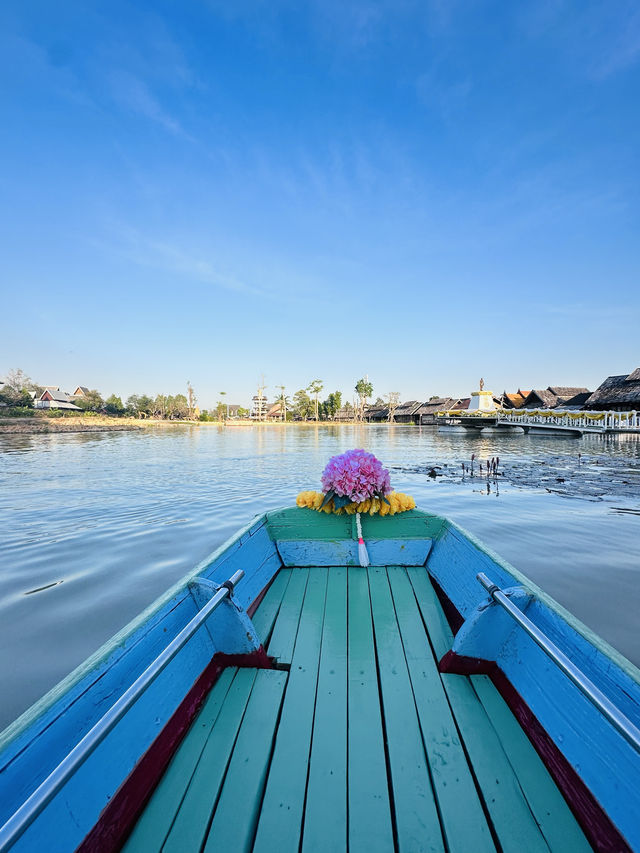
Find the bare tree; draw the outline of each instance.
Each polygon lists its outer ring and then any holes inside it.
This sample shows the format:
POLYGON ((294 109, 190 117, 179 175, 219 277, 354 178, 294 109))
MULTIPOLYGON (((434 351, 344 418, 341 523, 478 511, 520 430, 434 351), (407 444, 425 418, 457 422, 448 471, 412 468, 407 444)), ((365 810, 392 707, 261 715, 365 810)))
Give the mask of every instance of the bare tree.
POLYGON ((388 423, 395 423, 395 412, 399 404, 400 400, 400 392, 392 391, 385 395, 388 405, 388 423))
POLYGON ((25 390, 30 390, 31 382, 30 377, 26 375, 22 369, 19 368, 8 371, 5 378, 5 385, 11 390, 17 393, 19 393, 25 390))
POLYGON ((187 396, 188 416, 189 420, 193 418, 193 414, 196 406, 197 399, 194 390, 189 381, 187 383, 187 396))

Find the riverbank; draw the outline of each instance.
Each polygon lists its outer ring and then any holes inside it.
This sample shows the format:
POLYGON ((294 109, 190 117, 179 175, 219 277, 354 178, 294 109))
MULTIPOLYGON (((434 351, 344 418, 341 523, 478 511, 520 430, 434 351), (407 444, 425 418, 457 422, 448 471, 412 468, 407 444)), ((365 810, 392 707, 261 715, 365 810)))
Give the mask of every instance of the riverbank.
MULTIPOLYGON (((336 426, 354 426, 354 422, 276 421, 268 421, 258 422, 250 420, 206 421, 147 419, 95 416, 52 417, 45 415, 30 417, 0 417, 0 434, 35 434, 138 430, 149 428, 171 428, 176 426, 237 428, 242 427, 299 427, 336 426)), ((413 426, 405 424, 393 424, 390 426, 413 426)))
POLYGON ((137 430, 142 429, 142 424, 138 419, 130 418, 86 417, 61 418, 41 417, 0 418, 0 434, 39 434, 114 431, 137 430))

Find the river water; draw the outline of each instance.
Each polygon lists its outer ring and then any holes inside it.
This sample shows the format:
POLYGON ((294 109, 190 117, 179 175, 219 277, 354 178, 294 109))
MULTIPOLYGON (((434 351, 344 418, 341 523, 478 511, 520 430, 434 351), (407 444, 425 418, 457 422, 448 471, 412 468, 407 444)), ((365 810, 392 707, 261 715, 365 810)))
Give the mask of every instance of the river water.
POLYGON ((640 441, 635 437, 493 436, 473 437, 437 433, 433 428, 404 426, 303 426, 223 427, 206 425, 153 428, 132 432, 0 436, 0 730, 245 523, 267 509, 293 504, 298 490, 319 487, 321 472, 329 456, 359 446, 375 453, 391 471, 392 486, 413 495, 421 508, 453 518, 518 568, 636 664, 640 666, 640 636, 637 629, 640 604, 640 441), (499 456, 499 477, 479 476, 480 464, 499 456), (474 477, 464 470, 474 454, 474 477))

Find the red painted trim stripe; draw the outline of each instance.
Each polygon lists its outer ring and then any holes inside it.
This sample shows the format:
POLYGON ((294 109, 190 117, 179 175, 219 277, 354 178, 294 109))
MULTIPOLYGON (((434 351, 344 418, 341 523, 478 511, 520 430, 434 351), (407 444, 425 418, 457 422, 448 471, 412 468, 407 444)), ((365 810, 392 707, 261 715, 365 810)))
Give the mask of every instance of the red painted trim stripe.
POLYGON ((444 591, 435 578, 429 575, 429 578, 452 631, 455 635, 464 622, 464 618, 444 591))
MULTIPOLYGON (((537 718, 531 709, 496 662, 458 655, 450 649, 440 660, 438 667, 441 672, 454 673, 464 675, 487 674, 518 721, 544 763, 565 799, 594 850, 600 853, 632 853, 631 849, 597 800, 537 718)), ((464 620, 462 616, 435 579, 430 578, 454 635, 464 620)))
POLYGON ((246 611, 249 618, 252 618, 265 596, 275 579, 278 573, 277 571, 271 579, 254 600, 249 606, 246 611))
POLYGON ((213 659, 195 683, 183 701, 102 812, 96 824, 77 849, 77 853, 105 853, 119 849, 138 818, 198 711, 205 697, 221 673, 223 666, 213 659))
MULTIPOLYGON (((165 726, 104 809, 96 824, 77 849, 76 853, 111 853, 120 849, 135 824, 212 687, 224 668, 229 666, 242 667, 273 668, 273 661, 261 647, 253 653, 244 655, 232 655, 217 653, 194 684, 165 726)), ((259 606, 276 576, 277 572, 246 610, 250 619, 259 606)))
POLYGON ((113 853, 120 850, 163 775, 170 761, 190 727, 204 700, 226 666, 273 668, 273 662, 261 647, 251 654, 239 655, 215 654, 210 662, 194 684, 170 719, 103 810, 96 824, 77 849, 75 853, 113 853))
POLYGON ((438 667, 439 671, 443 673, 462 674, 462 675, 481 674, 491 675, 496 667, 496 663, 482 659, 458 655, 452 650, 448 650, 439 662, 438 667))

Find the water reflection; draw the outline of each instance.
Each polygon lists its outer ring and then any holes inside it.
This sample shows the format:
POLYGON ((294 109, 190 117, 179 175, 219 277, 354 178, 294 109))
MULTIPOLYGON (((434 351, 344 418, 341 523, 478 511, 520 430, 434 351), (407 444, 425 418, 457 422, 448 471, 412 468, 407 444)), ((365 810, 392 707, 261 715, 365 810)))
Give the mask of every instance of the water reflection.
POLYGON ((635 625, 640 599, 640 443, 634 436, 563 441, 549 436, 461 436, 405 426, 308 425, 243 428, 217 426, 153 428, 138 432, 0 436, 0 677, 3 683, 0 724, 6 723, 85 658, 244 523, 264 510, 292 503, 301 488, 316 488, 327 457, 354 446, 375 452, 392 470, 393 486, 413 494, 421 507, 453 517, 509 560, 637 663, 640 659, 640 644, 635 625), (473 454, 483 461, 499 455, 504 478, 461 478, 461 467, 473 454), (595 504, 546 490, 566 487, 574 480, 586 489, 607 486, 595 504), (426 473, 436 465, 443 475, 433 478, 426 473), (565 484, 542 481, 563 476, 565 484))

